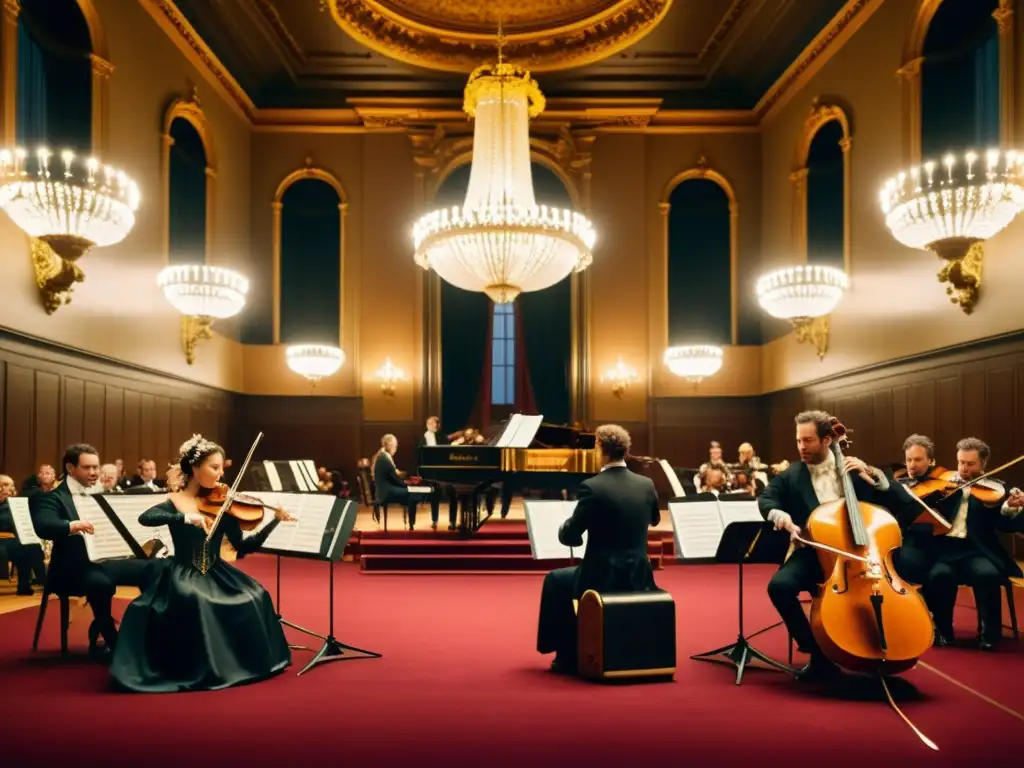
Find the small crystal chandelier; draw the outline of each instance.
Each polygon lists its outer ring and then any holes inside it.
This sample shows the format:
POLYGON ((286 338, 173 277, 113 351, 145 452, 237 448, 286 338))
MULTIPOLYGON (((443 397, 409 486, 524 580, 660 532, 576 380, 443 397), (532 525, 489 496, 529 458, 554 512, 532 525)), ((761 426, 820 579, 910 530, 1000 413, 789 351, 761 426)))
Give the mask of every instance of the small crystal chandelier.
POLYGON ((463 206, 426 213, 414 226, 415 262, 425 269, 432 269, 445 281, 464 290, 485 293, 496 305, 511 302, 521 293, 540 290, 555 284, 574 271, 581 271, 591 264, 595 233, 589 220, 577 211, 537 205, 532 182, 528 119, 543 113, 546 100, 527 70, 501 60, 502 37, 499 29, 498 64, 481 66, 471 74, 464 92, 464 111, 475 119, 472 163, 468 190, 463 206))
POLYGON ((948 262, 938 274, 939 281, 947 284, 947 296, 965 312, 970 315, 977 300, 982 275, 983 243, 1004 229, 1024 207, 1024 154, 1014 151, 1001 152, 994 149, 987 152, 983 162, 975 152, 967 152, 961 160, 951 154, 944 157, 941 164, 931 161, 901 172, 886 182, 880 193, 880 204, 887 225, 896 239, 908 247, 931 251, 948 262))
POLYGON ((790 321, 793 325, 798 343, 813 343, 820 359, 827 350, 829 331, 829 315, 835 310, 848 288, 848 278, 842 270, 820 265, 799 265, 775 270, 760 277, 756 285, 756 294, 761 308, 773 317, 790 321))
POLYGON ((230 318, 236 315, 244 308, 249 287, 249 281, 238 273, 225 268, 194 264, 168 266, 157 275, 157 283, 169 303, 181 313, 182 346, 189 365, 194 363, 196 345, 201 340, 212 339, 212 325, 215 320, 230 318))
POLYGON ((672 373, 694 383, 698 383, 705 378, 715 375, 721 369, 723 362, 723 351, 721 347, 710 345, 686 345, 671 347, 665 350, 664 357, 664 362, 672 373))
POLYGON ((393 397, 396 391, 396 384, 401 381, 405 381, 405 374, 403 370, 394 366, 390 358, 386 358, 385 362, 376 372, 376 377, 381 383, 381 390, 383 395, 387 397, 393 397))
POLYGON ((637 372, 631 367, 626 365, 620 357, 615 366, 606 370, 601 379, 602 384, 606 382, 611 384, 611 392, 617 398, 622 398, 626 390, 628 390, 631 384, 639 380, 637 372))
POLYGON ((326 345, 305 344, 289 346, 286 351, 287 366, 295 373, 304 377, 314 384, 327 377, 334 375, 342 366, 345 360, 345 354, 340 348, 326 345))
POLYGON ((52 314, 59 306, 70 302, 73 285, 84 280, 84 274, 75 262, 93 247, 109 246, 121 242, 133 228, 140 199, 139 186, 121 171, 104 165, 96 158, 82 158, 67 150, 60 153, 58 161, 53 161, 54 153, 43 147, 32 155, 22 148, 0 150, 0 206, 18 227, 32 238, 32 259, 37 282, 47 312, 52 314))

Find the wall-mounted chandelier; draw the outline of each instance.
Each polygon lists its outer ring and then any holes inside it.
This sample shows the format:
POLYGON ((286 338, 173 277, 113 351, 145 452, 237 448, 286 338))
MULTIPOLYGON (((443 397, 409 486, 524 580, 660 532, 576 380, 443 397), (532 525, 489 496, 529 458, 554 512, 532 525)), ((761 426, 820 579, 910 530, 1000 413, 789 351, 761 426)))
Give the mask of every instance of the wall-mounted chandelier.
POLYGON ((1024 208, 1024 155, 1016 151, 1001 151, 992 149, 983 158, 974 152, 966 152, 961 159, 951 154, 938 163, 931 161, 899 173, 885 183, 880 193, 880 202, 886 224, 896 239, 908 247, 931 251, 948 263, 938 273, 938 280, 946 284, 950 300, 968 314, 972 313, 981 283, 984 251, 983 243, 1003 230, 1024 208))
POLYGON ((814 346, 819 358, 823 358, 827 350, 829 334, 829 316, 835 310, 848 288, 848 279, 846 273, 839 269, 818 265, 797 265, 772 271, 760 277, 756 285, 756 294, 761 308, 769 315, 792 322, 798 343, 809 343, 814 346))
POLYGON ((591 264, 595 233, 589 219, 575 211, 536 204, 532 180, 529 138, 529 119, 542 113, 546 100, 527 70, 501 61, 500 33, 498 64, 481 66, 472 73, 465 88, 464 111, 475 119, 472 162, 468 192, 463 205, 435 211, 422 216, 414 226, 415 262, 425 269, 432 269, 445 281, 464 290, 485 293, 496 305, 513 301, 520 293, 541 290, 558 282, 574 271, 581 271, 591 264))
POLYGON ((17 226, 32 238, 31 255, 38 288, 46 311, 51 314, 63 304, 70 303, 73 286, 84 280, 84 274, 76 262, 93 247, 109 246, 121 242, 135 226, 135 213, 140 203, 139 187, 125 173, 103 164, 95 157, 83 158, 66 149, 57 156, 49 149, 41 148, 32 154, 21 148, 0 150, 0 206, 17 226))
POLYGON ((723 364, 723 350, 720 346, 708 345, 684 345, 671 347, 665 350, 664 357, 665 364, 673 374, 692 382, 697 383, 719 372, 723 364))
POLYGON ((157 282, 168 302, 181 313, 181 334, 182 346, 188 364, 194 364, 196 344, 201 340, 212 339, 212 325, 215 320, 226 319, 236 315, 244 308, 249 287, 249 280, 233 270, 218 267, 195 264, 168 266, 158 274, 157 282))

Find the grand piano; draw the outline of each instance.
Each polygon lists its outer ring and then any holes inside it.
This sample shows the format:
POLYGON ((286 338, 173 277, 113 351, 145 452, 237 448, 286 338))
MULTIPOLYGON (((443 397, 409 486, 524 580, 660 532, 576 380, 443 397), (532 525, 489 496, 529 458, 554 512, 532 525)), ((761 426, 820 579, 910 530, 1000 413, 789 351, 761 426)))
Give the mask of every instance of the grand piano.
POLYGON ((481 519, 480 509, 482 496, 495 484, 502 483, 505 498, 526 487, 535 490, 573 493, 580 483, 599 472, 600 460, 593 434, 571 426, 544 423, 541 417, 532 417, 516 414, 504 423, 499 434, 489 440, 471 444, 420 447, 418 456, 419 476, 434 483, 454 488, 459 500, 459 528, 464 535, 474 532, 489 518, 491 510, 481 519))

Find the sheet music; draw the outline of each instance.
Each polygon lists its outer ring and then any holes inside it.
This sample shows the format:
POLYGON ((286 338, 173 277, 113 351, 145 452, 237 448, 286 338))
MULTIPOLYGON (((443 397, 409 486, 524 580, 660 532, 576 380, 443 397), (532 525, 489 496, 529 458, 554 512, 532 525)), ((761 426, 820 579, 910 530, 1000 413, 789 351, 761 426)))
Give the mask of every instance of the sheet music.
POLYGON ((516 448, 529 448, 536 436, 543 421, 543 415, 535 415, 527 416, 521 415, 519 423, 514 436, 507 447, 516 448))
POLYGON ((756 500, 733 501, 719 502, 719 510, 723 525, 723 529, 734 522, 763 522, 764 520, 758 508, 756 500))
POLYGON ((576 505, 576 501, 549 501, 525 500, 524 505, 532 556, 537 560, 566 560, 572 557, 582 558, 586 552, 587 532, 583 532, 583 546, 570 548, 562 544, 558 538, 558 531, 562 524, 573 515, 576 505))
POLYGON ((319 476, 317 468, 312 460, 300 460, 300 466, 312 485, 312 490, 317 490, 319 486, 319 476))
MULTIPOLYGON (((297 520, 281 523, 270 533, 263 546, 268 549, 315 554, 320 552, 327 524, 336 499, 332 496, 323 494, 278 493, 270 492, 255 492, 250 495, 274 507, 281 506, 294 516, 297 520)), ((267 510, 264 519, 265 523, 274 516, 273 510, 267 510)))
POLYGON ((142 525, 139 521, 140 515, 158 503, 152 497, 143 495, 130 495, 110 494, 102 497, 135 540, 141 545, 158 538, 168 550, 168 556, 174 556, 174 545, 169 527, 165 525, 152 527, 142 525))
POLYGON ((8 503, 13 519, 16 537, 19 543, 24 546, 35 544, 41 545, 42 541, 35 532, 32 521, 27 497, 8 497, 8 503))
POLYGON ((516 413, 511 416, 502 433, 495 443, 497 447, 509 447, 523 418, 522 414, 516 413))
POLYGON ((267 476, 269 482, 273 491, 278 492, 283 491, 283 485, 276 466, 273 461, 264 461, 263 463, 267 476))
POLYGON ((303 492, 308 492, 316 490, 316 486, 310 487, 308 479, 305 476, 303 472, 299 461, 291 460, 288 463, 299 490, 303 492))
POLYGON ((682 497, 686 495, 684 490, 672 466, 665 459, 659 459, 658 461, 667 476, 675 497, 682 497))
POLYGON ((697 558, 714 558, 724 530, 724 523, 719 509, 720 503, 716 501, 682 502, 669 503, 669 510, 673 525, 676 549, 684 559, 697 558))
POLYGON ((94 534, 80 534, 84 539, 87 554, 91 562, 100 562, 104 560, 135 557, 133 551, 115 527, 94 497, 74 495, 73 499, 79 519, 93 523, 94 534))

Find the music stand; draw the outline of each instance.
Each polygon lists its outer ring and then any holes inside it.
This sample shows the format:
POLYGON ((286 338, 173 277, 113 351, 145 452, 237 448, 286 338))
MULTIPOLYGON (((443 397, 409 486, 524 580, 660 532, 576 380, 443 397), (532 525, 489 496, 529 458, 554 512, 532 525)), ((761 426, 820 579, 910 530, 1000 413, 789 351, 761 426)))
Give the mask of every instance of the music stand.
POLYGON ((791 673, 791 668, 770 658, 752 646, 744 633, 744 564, 776 564, 781 562, 789 545, 789 537, 784 532, 776 531, 765 523, 753 521, 737 521, 729 524, 725 529, 715 555, 715 562, 725 564, 736 564, 738 568, 738 635, 736 641, 728 645, 691 656, 693 660, 735 664, 737 669, 736 684, 740 686, 746 667, 756 659, 772 668, 791 673))
MULTIPOLYGON (((284 618, 281 612, 281 563, 282 557, 279 553, 276 557, 276 587, 275 612, 278 619, 282 624, 305 634, 322 639, 322 636, 314 632, 289 621, 284 618)), ((306 646, 288 643, 290 650, 303 650, 308 651, 312 650, 306 646)))

